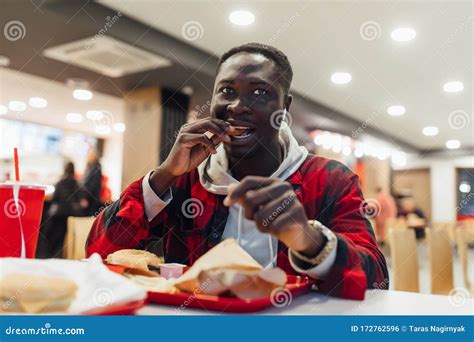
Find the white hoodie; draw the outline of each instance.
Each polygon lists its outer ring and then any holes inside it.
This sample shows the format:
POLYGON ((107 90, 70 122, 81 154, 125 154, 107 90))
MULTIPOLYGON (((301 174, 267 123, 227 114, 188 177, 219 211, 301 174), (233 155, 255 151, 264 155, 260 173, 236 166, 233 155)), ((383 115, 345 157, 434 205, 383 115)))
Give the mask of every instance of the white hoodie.
MULTIPOLYGON (((246 219, 243 215, 240 205, 234 204, 229 209, 229 214, 223 234, 222 239, 233 237, 252 257, 265 267, 271 267, 275 265, 277 253, 278 240, 270 234, 262 233, 258 230, 254 222, 246 219)), ((227 195, 227 189, 230 184, 239 183, 232 175, 228 167, 228 160, 222 143, 217 149, 217 153, 206 159, 198 168, 201 185, 209 192, 221 195, 227 195)), ((290 129, 286 123, 283 121, 280 130, 279 138, 283 151, 283 160, 279 167, 269 178, 272 178, 285 180, 297 171, 308 155, 307 149, 303 146, 299 146, 290 129)))

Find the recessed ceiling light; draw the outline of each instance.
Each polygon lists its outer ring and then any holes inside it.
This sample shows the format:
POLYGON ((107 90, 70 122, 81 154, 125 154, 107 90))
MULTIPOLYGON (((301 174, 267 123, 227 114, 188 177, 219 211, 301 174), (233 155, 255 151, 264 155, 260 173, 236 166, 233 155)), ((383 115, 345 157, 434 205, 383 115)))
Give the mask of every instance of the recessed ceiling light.
POLYGON ((346 72, 337 72, 331 75, 331 81, 336 84, 346 84, 350 82, 352 78, 351 74, 346 72))
POLYGON ((463 183, 460 183, 459 187, 459 191, 463 193, 470 193, 471 189, 471 185, 470 184, 466 182, 461 182, 463 183))
POLYGON ((351 148, 352 147, 346 146, 345 146, 342 151, 345 156, 346 154, 346 156, 350 155, 352 151, 351 148))
POLYGON ((391 106, 387 109, 387 113, 390 115, 395 116, 399 116, 405 114, 406 110, 404 106, 398 105, 393 105, 395 106, 391 106))
POLYGON ((456 149, 460 148, 461 144, 459 140, 453 139, 452 140, 448 140, 446 143, 446 147, 449 149, 456 149))
POLYGON ((115 131, 121 133, 125 131, 126 129, 126 128, 125 124, 121 122, 118 122, 114 124, 113 127, 115 131))
POLYGON ((91 120, 100 120, 102 119, 104 115, 101 111, 95 110, 90 110, 86 112, 86 117, 91 120))
POLYGON ((357 158, 362 158, 364 156, 364 152, 363 151, 361 148, 356 148, 354 152, 354 156, 357 158))
POLYGON ((336 153, 340 153, 342 150, 342 146, 339 144, 337 143, 332 146, 332 151, 336 153))
POLYGON ((91 100, 93 96, 92 92, 88 90, 84 89, 75 89, 73 93, 73 97, 78 100, 85 101, 91 100))
POLYGON ((395 41, 402 42, 409 41, 415 38, 416 36, 416 32, 414 29, 407 27, 402 27, 404 28, 399 28, 392 31, 391 34, 391 38, 395 41))
POLYGON ((423 131, 422 131, 425 136, 436 136, 438 134, 439 130, 437 127, 433 126, 427 126, 423 128, 423 131))
POLYGON ((70 112, 72 113, 67 113, 66 118, 67 121, 73 123, 79 123, 83 121, 83 116, 81 114, 77 113, 70 112))
POLYGON ((255 18, 254 14, 248 11, 242 10, 240 10, 236 11, 230 12, 229 19, 233 24, 241 26, 246 26, 251 24, 254 22, 255 18))
POLYGON ((464 86, 462 82, 456 81, 450 81, 452 82, 448 82, 443 85, 443 90, 450 93, 459 92, 463 90, 464 88, 464 86))
POLYGON ((0 115, 3 115, 7 113, 8 112, 8 108, 6 106, 2 105, 0 105, 0 115))
POLYGON ((402 167, 406 165, 407 163, 407 157, 405 152, 401 151, 395 151, 392 155, 392 156, 391 160, 394 165, 402 167))
POLYGON ((0 67, 5 67, 9 65, 10 63, 10 58, 6 57, 8 56, 0 55, 0 67))
POLYGON ((26 110, 27 109, 27 105, 23 102, 21 101, 10 101, 8 105, 8 108, 13 111, 20 112, 22 112, 26 110))
POLYGON ((46 99, 39 97, 33 97, 29 99, 29 104, 31 107, 38 108, 46 108, 48 103, 46 99))
POLYGON ((183 94, 191 96, 193 93, 194 92, 192 87, 190 86, 184 86, 181 90, 181 91, 183 94))

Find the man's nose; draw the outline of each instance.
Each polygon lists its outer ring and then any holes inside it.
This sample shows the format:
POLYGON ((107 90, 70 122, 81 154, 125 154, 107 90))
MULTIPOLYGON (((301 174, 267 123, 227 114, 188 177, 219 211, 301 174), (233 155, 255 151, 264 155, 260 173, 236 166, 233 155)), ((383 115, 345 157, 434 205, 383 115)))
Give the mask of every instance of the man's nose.
POLYGON ((228 112, 239 115, 239 114, 248 113, 250 112, 250 107, 246 104, 244 100, 239 97, 240 98, 237 98, 229 104, 228 103, 227 108, 228 112))

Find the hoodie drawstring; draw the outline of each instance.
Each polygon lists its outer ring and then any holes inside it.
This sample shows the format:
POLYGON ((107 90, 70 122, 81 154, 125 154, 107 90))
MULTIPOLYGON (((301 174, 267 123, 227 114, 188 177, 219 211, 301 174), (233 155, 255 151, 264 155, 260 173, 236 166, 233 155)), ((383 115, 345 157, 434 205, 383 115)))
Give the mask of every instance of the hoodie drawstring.
POLYGON ((243 210, 242 206, 239 205, 238 225, 237 237, 237 241, 239 245, 241 245, 240 240, 241 239, 242 223, 243 210))
MULTIPOLYGON (((264 267, 265 269, 274 267, 274 263, 275 255, 273 247, 273 239, 271 235, 269 233, 268 237, 270 254, 270 263, 266 266, 264 267)), ((240 242, 241 238, 242 227, 243 215, 243 210, 242 206, 239 205, 238 225, 237 232, 237 241, 240 246, 241 244, 240 242)))

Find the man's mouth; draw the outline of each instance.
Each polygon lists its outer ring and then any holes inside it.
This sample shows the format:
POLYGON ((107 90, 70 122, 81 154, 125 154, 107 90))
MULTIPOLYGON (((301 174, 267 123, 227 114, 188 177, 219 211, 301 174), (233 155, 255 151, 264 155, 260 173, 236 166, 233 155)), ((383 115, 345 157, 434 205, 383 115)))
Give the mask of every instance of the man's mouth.
POLYGON ((250 137, 254 134, 255 130, 255 129, 250 127, 236 126, 231 126, 228 134, 231 138, 231 140, 235 140, 237 141, 246 139, 250 137))

